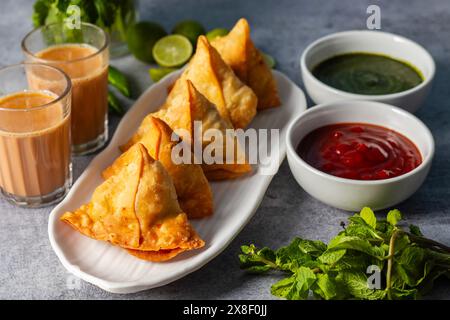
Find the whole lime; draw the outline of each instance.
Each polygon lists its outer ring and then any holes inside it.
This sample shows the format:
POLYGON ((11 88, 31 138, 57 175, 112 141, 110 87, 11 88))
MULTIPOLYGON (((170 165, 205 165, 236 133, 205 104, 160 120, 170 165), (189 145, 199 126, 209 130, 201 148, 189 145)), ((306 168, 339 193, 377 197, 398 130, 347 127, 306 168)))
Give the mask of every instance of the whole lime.
POLYGON ((179 34, 184 36, 188 38, 192 45, 195 46, 198 37, 201 35, 205 34, 205 29, 199 22, 192 20, 186 20, 180 22, 176 25, 172 31, 173 34, 179 34))
POLYGON ((210 41, 214 40, 215 38, 222 37, 228 34, 229 33, 228 29, 222 28, 215 28, 217 29, 210 30, 206 35, 207 39, 210 41))
POLYGON ((143 21, 144 22, 139 22, 130 27, 127 31, 127 39, 128 47, 131 53, 138 59, 144 62, 150 63, 154 63, 155 61, 152 54, 153 45, 161 38, 168 34, 167 33, 162 26, 158 24, 153 22, 143 21))

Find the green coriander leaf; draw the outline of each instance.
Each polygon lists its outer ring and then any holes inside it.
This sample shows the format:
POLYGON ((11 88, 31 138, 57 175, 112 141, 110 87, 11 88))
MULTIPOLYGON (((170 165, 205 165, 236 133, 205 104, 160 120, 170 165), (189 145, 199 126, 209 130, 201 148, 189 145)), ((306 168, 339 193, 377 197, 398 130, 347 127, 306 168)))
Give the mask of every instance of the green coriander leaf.
POLYGON ((399 210, 395 209, 390 211, 389 211, 387 215, 387 220, 391 225, 395 226, 402 218, 401 212, 399 210))
POLYGON ((360 215, 368 225, 375 229, 376 227, 377 220, 375 215, 373 211, 369 208, 367 207, 365 207, 361 210, 360 215))

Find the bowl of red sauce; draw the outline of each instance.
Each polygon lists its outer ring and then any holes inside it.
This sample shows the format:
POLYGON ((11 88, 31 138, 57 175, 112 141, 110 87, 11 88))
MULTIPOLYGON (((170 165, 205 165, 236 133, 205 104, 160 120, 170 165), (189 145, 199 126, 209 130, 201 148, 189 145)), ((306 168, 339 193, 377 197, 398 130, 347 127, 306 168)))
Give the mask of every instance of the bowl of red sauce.
POLYGON ((434 153, 434 140, 430 131, 423 122, 413 115, 399 108, 386 104, 372 101, 344 100, 316 106, 309 109, 290 124, 287 131, 287 155, 290 168, 295 178, 302 188, 312 196, 325 203, 334 207, 354 212, 365 206, 369 206, 378 210, 393 206, 409 198, 423 183, 429 171, 434 153))

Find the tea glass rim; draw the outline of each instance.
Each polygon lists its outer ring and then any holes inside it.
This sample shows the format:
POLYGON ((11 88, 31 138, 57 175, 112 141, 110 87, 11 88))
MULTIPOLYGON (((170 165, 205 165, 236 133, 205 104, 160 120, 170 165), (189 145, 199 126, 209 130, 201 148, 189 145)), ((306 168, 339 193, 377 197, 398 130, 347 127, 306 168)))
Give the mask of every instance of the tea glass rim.
POLYGON ((100 27, 94 24, 86 22, 80 22, 81 25, 93 28, 100 32, 103 35, 104 41, 103 45, 99 48, 94 48, 98 50, 97 51, 84 57, 79 58, 70 60, 60 60, 44 59, 37 56, 32 52, 28 48, 26 42, 31 36, 37 32, 49 27, 57 25, 64 25, 66 22, 56 22, 37 27, 26 34, 21 43, 22 50, 25 54, 42 63, 48 63, 69 64, 87 60, 96 56, 104 52, 108 47, 110 43, 109 37, 107 33, 100 27))
MULTIPOLYGON (((63 92, 60 94, 53 100, 44 104, 27 108, 10 108, 0 107, 0 111, 13 112, 27 112, 45 109, 54 105, 69 96, 71 92, 72 87, 72 83, 69 76, 65 72, 58 68, 54 66, 42 63, 37 63, 23 62, 25 63, 20 63, 7 66, 0 69, 0 77, 3 72, 12 69, 24 69, 28 66, 33 66, 47 68, 60 73, 66 81, 66 86, 63 92)), ((0 95, 0 99, 1 98, 8 95, 0 95)), ((27 92, 26 90, 21 92, 27 92)), ((18 91, 14 93, 18 93, 18 91)))

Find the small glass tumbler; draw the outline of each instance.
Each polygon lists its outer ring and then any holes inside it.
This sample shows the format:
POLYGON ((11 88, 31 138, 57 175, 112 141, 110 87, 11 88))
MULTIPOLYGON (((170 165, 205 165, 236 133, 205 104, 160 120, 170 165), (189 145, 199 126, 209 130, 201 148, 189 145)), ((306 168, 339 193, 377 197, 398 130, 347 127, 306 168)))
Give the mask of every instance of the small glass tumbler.
POLYGON ((70 27, 64 23, 56 23, 43 26, 31 31, 22 42, 22 48, 27 62, 35 62, 47 64, 60 68, 69 76, 72 82, 72 112, 71 119, 72 151, 73 155, 82 155, 94 152, 103 146, 108 138, 108 104, 107 100, 108 90, 109 39, 106 33, 100 28, 92 24, 81 22, 78 29, 70 27))
POLYGON ((72 181, 70 123, 71 107, 71 81, 65 73, 54 67, 41 64, 29 64, 25 63, 11 66, 0 69, 0 190, 7 200, 15 204, 30 207, 39 207, 57 202, 63 198, 70 188, 72 181))

